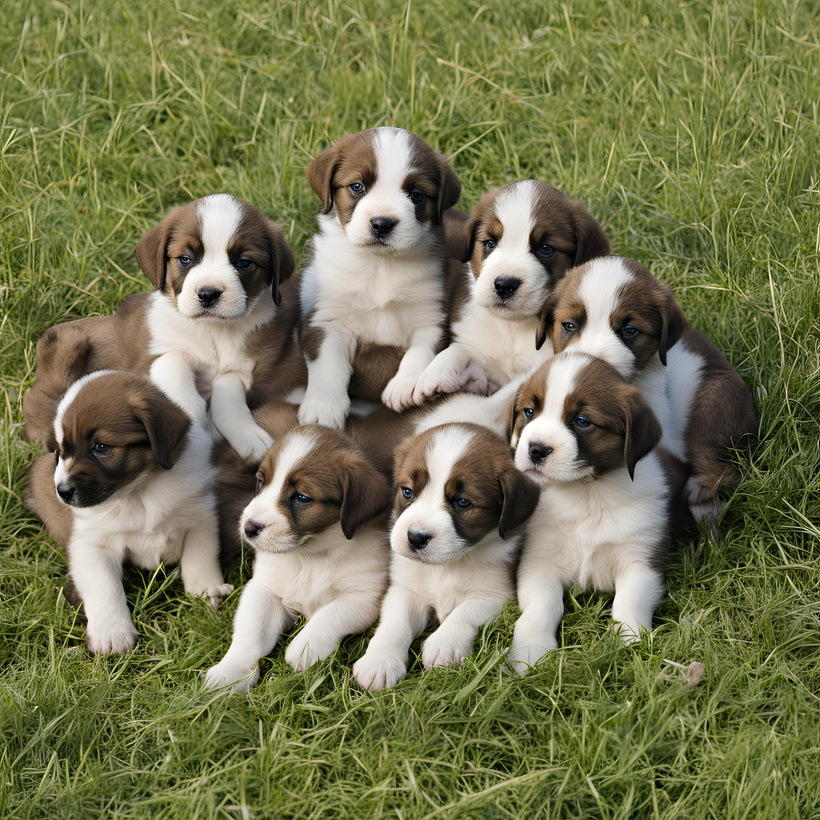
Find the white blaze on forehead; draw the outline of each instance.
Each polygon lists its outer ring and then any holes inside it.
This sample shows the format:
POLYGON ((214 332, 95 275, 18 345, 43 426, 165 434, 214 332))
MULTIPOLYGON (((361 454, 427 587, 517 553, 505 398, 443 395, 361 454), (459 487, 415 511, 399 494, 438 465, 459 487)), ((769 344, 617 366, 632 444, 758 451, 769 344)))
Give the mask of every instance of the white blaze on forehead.
POLYGON ((226 249, 239 226, 243 215, 243 209, 238 200, 228 194, 216 194, 204 198, 197 204, 197 215, 200 226, 201 237, 204 247, 203 261, 210 259, 215 260, 222 260, 226 254, 226 249))
POLYGON ((387 193, 392 193, 401 189, 406 176, 413 168, 413 151, 409 133, 401 129, 384 127, 376 130, 374 138, 374 149, 377 167, 377 176, 372 191, 378 190, 387 193))
POLYGON ((450 477, 455 465, 466 453, 474 438, 474 432, 458 427, 452 427, 436 432, 427 446, 425 453, 429 477, 429 481, 418 498, 438 504, 444 497, 446 483, 450 477))
POLYGON ((493 207, 495 214, 503 226, 503 234, 498 244, 498 250, 522 252, 529 252, 530 236, 533 225, 533 211, 535 195, 535 183, 529 180, 516 183, 509 188, 504 190, 496 197, 493 207))
POLYGON ((61 399, 57 407, 54 423, 54 427, 55 437, 58 445, 62 445, 64 432, 63 429, 63 421, 65 413, 68 408, 75 399, 84 386, 100 377, 117 372, 112 370, 100 370, 82 377, 71 385, 61 399))
POLYGON ((564 409, 566 397, 571 393, 575 385, 577 374, 591 361, 593 357, 580 353, 569 352, 560 354, 551 360, 547 378, 545 401, 542 416, 546 419, 555 420, 563 424, 564 420, 564 409))
POLYGON ((610 329, 610 317, 618 302, 618 295, 622 287, 635 280, 634 274, 628 270, 618 258, 604 258, 594 262, 582 278, 578 293, 587 309, 587 321, 585 327, 610 329))

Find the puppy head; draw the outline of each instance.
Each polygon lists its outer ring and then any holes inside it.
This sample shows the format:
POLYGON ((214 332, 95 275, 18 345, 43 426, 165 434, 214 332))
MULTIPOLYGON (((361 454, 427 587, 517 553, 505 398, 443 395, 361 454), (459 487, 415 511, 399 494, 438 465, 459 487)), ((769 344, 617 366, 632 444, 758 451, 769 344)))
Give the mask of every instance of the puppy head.
POLYGON ((65 394, 58 405, 54 423, 56 446, 55 488, 60 501, 73 507, 92 507, 103 502, 141 477, 174 466, 179 446, 191 423, 189 417, 148 380, 136 375, 113 371, 97 371, 75 382, 65 394))
POLYGON ((316 425, 297 427, 280 438, 263 457, 257 476, 257 494, 243 511, 240 521, 240 536, 256 549, 271 552, 286 552, 300 547, 310 537, 339 522, 346 538, 351 539, 358 528, 384 511, 390 504, 390 489, 385 479, 370 463, 346 435, 338 431, 316 425))
POLYGON ((438 230, 431 235, 431 229, 441 225, 443 212, 457 202, 461 192, 461 185, 444 157, 415 135, 402 129, 382 127, 340 137, 325 151, 310 162, 307 168, 308 181, 323 203, 322 215, 335 210, 335 215, 350 242, 378 254, 406 254, 439 242, 438 230))
POLYGON ((269 292, 277 305, 281 300, 279 287, 295 270, 295 256, 285 241, 280 228, 249 203, 226 194, 217 194, 200 199, 172 211, 160 224, 145 235, 136 248, 138 264, 156 290, 163 292, 176 306, 181 314, 190 318, 218 321, 241 317, 261 298, 269 292))
POLYGON ((397 491, 394 509, 396 518, 391 534, 391 547, 398 555, 435 564, 453 562, 461 558, 490 532, 497 530, 502 538, 529 517, 537 505, 539 490, 515 468, 508 447, 502 439, 487 429, 473 424, 458 423, 438 426, 404 441, 396 451, 395 466, 397 491))
POLYGON ((469 238, 471 267, 476 280, 476 301, 498 315, 512 319, 537 316, 556 285, 570 267, 610 252, 610 244, 602 228, 583 206, 549 185, 530 180, 513 183, 483 195, 472 212, 467 228, 469 238))
POLYGON ((560 284, 542 312, 536 343, 539 348, 549 335, 556 353, 569 349, 600 357, 616 368, 623 377, 631 380, 656 354, 664 366, 667 352, 679 339, 687 324, 686 320, 670 289, 661 283, 638 263, 621 256, 594 260, 570 272, 560 284))
POLYGON ((535 371, 519 391, 512 409, 511 437, 515 443, 515 465, 541 486, 592 479, 626 465, 632 478, 638 461, 651 451, 660 440, 661 428, 654 414, 635 387, 624 380, 615 369, 604 361, 582 353, 566 352, 556 356, 535 371))

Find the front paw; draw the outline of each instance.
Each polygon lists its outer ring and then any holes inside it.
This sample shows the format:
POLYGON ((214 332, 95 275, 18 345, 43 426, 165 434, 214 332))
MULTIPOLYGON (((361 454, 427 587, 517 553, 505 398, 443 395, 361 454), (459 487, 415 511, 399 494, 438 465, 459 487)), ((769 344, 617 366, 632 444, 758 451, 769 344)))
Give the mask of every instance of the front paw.
POLYGON ((458 392, 465 382, 464 375, 454 368, 444 367, 433 362, 425 370, 418 379, 413 392, 412 399, 414 404, 421 404, 425 401, 436 396, 458 392))
POLYGON ((263 429, 257 425, 235 429, 226 438, 231 446, 244 461, 255 464, 259 463, 264 455, 273 443, 273 438, 263 429))
POLYGON ((441 627, 427 638, 423 644, 421 657, 424 668, 429 669, 440 666, 460 665, 472 650, 472 645, 460 644, 442 632, 441 627))
POLYGON ((407 659, 394 655, 382 654, 368 650, 354 665, 352 671, 354 677, 361 687, 370 691, 376 691, 394 686, 406 676, 407 670, 407 659))
POLYGON ((557 641, 548 639, 534 640, 524 640, 514 636, 511 648, 508 653, 508 662, 515 672, 521 676, 525 675, 549 652, 557 648, 557 641))
POLYGON ((223 602, 234 590, 234 586, 228 583, 224 583, 220 585, 207 588, 200 596, 204 598, 217 610, 223 602))
POLYGON ((335 401, 318 400, 307 397, 300 407, 298 415, 299 423, 303 425, 310 424, 317 424, 334 429, 342 429, 349 413, 350 407, 350 399, 346 392, 335 401))
POLYGON ((401 412, 414 403, 414 392, 419 374, 415 373, 411 374, 403 374, 399 372, 390 380, 381 395, 381 401, 387 407, 397 412, 401 412))
POLYGON ((311 632, 306 625, 292 640, 285 653, 285 660, 294 671, 301 672, 318 662, 324 660, 331 655, 337 645, 317 634, 311 632))
POLYGON ((238 664, 224 659, 220 663, 210 668, 205 674, 205 686, 209 689, 225 689, 231 692, 238 693, 246 692, 256 684, 259 678, 259 669, 258 662, 249 668, 246 664, 238 664))
POLYGON ((89 625, 86 634, 86 642, 90 651, 95 654, 103 655, 122 654, 132 651, 137 644, 138 633, 132 622, 128 620, 117 624, 108 624, 104 627, 94 626, 89 625))

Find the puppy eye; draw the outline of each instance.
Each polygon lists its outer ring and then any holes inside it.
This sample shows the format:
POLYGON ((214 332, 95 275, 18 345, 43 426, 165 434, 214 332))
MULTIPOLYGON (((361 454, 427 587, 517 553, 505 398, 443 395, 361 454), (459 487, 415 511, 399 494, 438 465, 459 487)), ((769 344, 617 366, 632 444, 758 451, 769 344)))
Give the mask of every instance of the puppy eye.
POLYGON ((300 504, 305 505, 311 502, 312 500, 311 498, 303 494, 299 493, 294 493, 291 499, 300 504))
POLYGON ((178 263, 180 268, 184 270, 188 269, 192 264, 193 260, 191 256, 186 255, 182 255, 178 257, 178 263))
POLYGON ((241 258, 234 263, 234 267, 241 270, 249 268, 253 263, 252 261, 247 259, 241 258))
POLYGON ((544 258, 549 258, 553 256, 556 252, 554 247, 550 245, 545 243, 540 245, 536 250, 536 254, 544 258))
POLYGON ((576 328, 575 322, 570 321, 566 321, 561 323, 563 328, 568 332, 573 332, 576 328))
POLYGON ((264 475, 258 473, 256 476, 256 483, 255 492, 257 496, 261 492, 264 480, 264 475))
POLYGON ((104 455, 108 454, 112 450, 111 446, 103 443, 96 443, 91 450, 97 455, 104 455))
POLYGON ((632 338, 639 333, 638 329, 631 325, 626 325, 621 328, 621 334, 626 338, 632 338))
POLYGON ((495 240, 489 239, 484 241, 485 252, 489 252, 496 248, 497 244, 495 240))
POLYGON ((409 193, 410 198, 414 205, 418 206, 424 202, 427 196, 421 191, 417 189, 412 189, 409 193))
POLYGON ((578 430, 588 430, 594 426, 592 422, 587 418, 583 416, 579 415, 573 422, 573 426, 578 430))
POLYGON ((355 194, 359 195, 364 193, 366 187, 360 182, 355 182, 349 186, 351 191, 355 194))
POLYGON ((473 506, 471 502, 467 499, 463 497, 459 497, 453 500, 455 506, 462 509, 466 509, 473 506))
POLYGON ((401 489, 403 497, 406 499, 409 499, 413 497, 413 492, 411 488, 407 487, 402 487, 401 489))
POLYGON ((530 407, 527 407, 522 410, 523 415, 528 419, 528 420, 532 418, 534 414, 534 409, 530 407))

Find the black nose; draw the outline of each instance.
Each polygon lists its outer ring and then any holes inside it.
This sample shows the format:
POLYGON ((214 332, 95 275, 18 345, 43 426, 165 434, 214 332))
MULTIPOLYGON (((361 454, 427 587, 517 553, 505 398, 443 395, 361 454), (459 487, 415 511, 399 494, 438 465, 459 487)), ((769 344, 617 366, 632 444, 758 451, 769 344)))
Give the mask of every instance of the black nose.
POLYGON ((76 497, 76 488, 70 484, 65 482, 62 482, 56 486, 57 492, 61 499, 66 503, 70 503, 76 497))
POLYGON ((529 451, 530 460, 535 464, 543 462, 552 453, 554 448, 538 442, 530 444, 529 451))
POLYGON ((371 226, 375 234, 379 238, 386 238, 398 222, 398 220, 390 217, 373 217, 370 221, 371 226))
POLYGON ((494 287, 497 294, 501 299, 507 299, 515 293, 521 284, 521 280, 513 277, 499 277, 494 282, 494 287))
POLYGON ((265 525, 253 520, 248 520, 244 526, 244 532, 246 536, 251 539, 256 537, 265 527, 265 525))
POLYGON ((211 287, 205 287, 197 291, 197 298, 204 307, 210 307, 218 301, 223 291, 222 289, 211 287))
POLYGON ((432 537, 431 534, 411 527, 408 531, 408 540, 411 550, 421 550, 428 544, 432 537))

